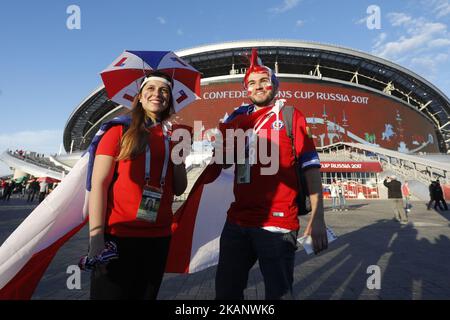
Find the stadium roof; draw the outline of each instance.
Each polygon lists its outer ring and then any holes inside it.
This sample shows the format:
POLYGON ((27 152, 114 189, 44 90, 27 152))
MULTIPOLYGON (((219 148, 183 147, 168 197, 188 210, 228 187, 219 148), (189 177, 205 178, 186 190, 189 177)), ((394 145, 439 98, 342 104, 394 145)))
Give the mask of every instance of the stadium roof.
MULTIPOLYGON (((175 52, 202 73, 202 79, 221 76, 244 74, 248 63, 247 54, 254 48, 258 48, 259 55, 265 64, 284 76, 292 75, 309 77, 314 77, 320 80, 334 80, 365 88, 400 99, 410 107, 416 109, 433 123, 440 143, 439 148, 443 153, 450 148, 450 101, 448 97, 430 82, 411 71, 390 61, 359 51, 334 45, 290 40, 254 40, 230 42, 200 46, 175 52)), ((66 151, 85 150, 102 122, 113 117, 122 111, 123 107, 109 100, 102 85, 95 90, 76 108, 67 121, 64 132, 64 144, 66 151)))

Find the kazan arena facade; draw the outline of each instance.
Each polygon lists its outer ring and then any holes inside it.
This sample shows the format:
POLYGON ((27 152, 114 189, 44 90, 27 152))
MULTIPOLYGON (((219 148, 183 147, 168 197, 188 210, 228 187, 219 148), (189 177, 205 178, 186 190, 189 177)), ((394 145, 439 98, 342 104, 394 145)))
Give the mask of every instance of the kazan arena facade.
MULTIPOLYGON (((363 52, 332 45, 297 41, 240 41, 201 46, 175 52, 202 73, 202 90, 200 99, 175 115, 177 122, 191 125, 198 120, 206 130, 214 127, 237 107, 248 102, 242 82, 248 63, 247 56, 253 48, 257 48, 262 61, 276 72, 281 83, 278 97, 287 100, 287 104, 295 106, 303 112, 311 129, 317 146, 322 147, 342 141, 374 145, 406 153, 446 153, 450 148, 450 100, 437 87, 413 72, 394 63, 363 52)), ((67 152, 85 151, 101 123, 125 111, 124 107, 109 100, 102 85, 79 104, 70 116, 64 130, 64 146, 67 152)))

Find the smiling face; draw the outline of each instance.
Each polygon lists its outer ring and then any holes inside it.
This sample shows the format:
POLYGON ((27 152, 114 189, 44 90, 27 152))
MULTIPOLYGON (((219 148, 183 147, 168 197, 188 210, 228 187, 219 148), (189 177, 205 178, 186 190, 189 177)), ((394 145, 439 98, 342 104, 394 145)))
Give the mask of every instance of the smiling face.
POLYGON ((274 89, 269 76, 267 73, 251 73, 248 77, 247 84, 248 98, 257 106, 266 106, 273 100, 274 96, 274 89))
POLYGON ((149 80, 144 86, 140 95, 140 101, 147 116, 153 119, 158 118, 161 113, 168 108, 170 100, 171 91, 170 87, 166 84, 157 80, 149 80))

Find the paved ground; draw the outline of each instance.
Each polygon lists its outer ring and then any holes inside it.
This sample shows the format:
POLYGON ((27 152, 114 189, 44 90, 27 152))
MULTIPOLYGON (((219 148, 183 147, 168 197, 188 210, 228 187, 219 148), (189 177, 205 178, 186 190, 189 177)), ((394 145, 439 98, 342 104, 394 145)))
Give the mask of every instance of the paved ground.
MULTIPOLYGON (((416 202, 410 214, 410 225, 401 225, 393 220, 388 202, 381 200, 368 201, 356 200, 350 202, 350 210, 342 212, 326 211, 326 220, 339 237, 325 252, 317 256, 308 256, 301 249, 296 253, 294 291, 296 299, 450 299, 450 212, 427 211, 424 203, 416 202), (367 268, 372 265, 379 265, 381 273, 381 289, 367 289, 367 281, 372 273, 367 274, 367 268)), ((87 230, 83 229, 60 250, 48 269, 34 294, 33 299, 89 299, 89 273, 81 272, 81 289, 68 290, 66 283, 69 276, 66 272, 69 265, 76 265, 80 256, 86 252, 87 244, 87 230)), ((164 278, 158 299, 213 299, 215 267, 190 275, 167 274, 164 278)), ((13 199, 8 203, 0 202, 0 243, 4 241, 10 233, 26 216, 35 207, 20 199, 13 199)), ((264 299, 264 284, 257 264, 251 271, 248 288, 246 292, 246 299, 264 299)))

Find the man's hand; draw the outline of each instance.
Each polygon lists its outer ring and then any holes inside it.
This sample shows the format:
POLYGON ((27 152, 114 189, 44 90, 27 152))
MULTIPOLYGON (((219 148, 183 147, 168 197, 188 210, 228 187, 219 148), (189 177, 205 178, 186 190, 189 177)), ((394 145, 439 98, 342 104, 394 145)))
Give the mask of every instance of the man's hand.
POLYGON ((328 241, 325 222, 322 214, 322 217, 318 216, 312 217, 304 233, 305 236, 311 236, 314 250, 314 253, 317 254, 322 251, 328 249, 328 241))

